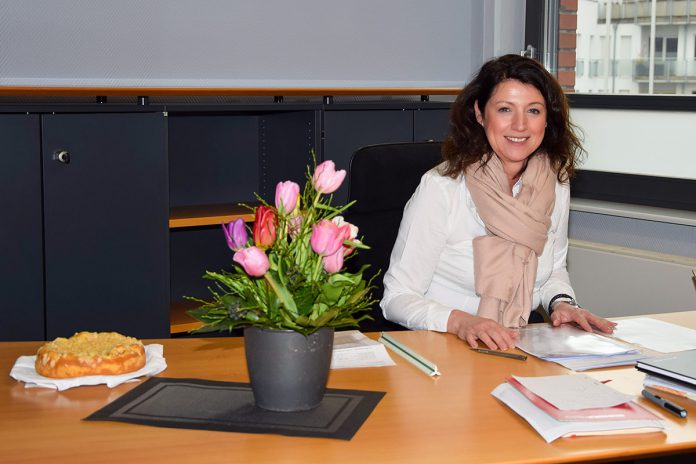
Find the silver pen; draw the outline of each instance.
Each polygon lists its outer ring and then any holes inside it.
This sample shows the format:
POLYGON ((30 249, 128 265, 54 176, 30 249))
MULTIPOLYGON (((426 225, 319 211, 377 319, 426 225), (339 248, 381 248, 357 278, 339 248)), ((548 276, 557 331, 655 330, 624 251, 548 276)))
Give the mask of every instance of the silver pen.
POLYGON ((656 395, 645 389, 642 390, 642 395, 650 401, 655 404, 673 414, 681 418, 686 418, 688 414, 687 410, 676 404, 664 399, 660 396, 656 395))

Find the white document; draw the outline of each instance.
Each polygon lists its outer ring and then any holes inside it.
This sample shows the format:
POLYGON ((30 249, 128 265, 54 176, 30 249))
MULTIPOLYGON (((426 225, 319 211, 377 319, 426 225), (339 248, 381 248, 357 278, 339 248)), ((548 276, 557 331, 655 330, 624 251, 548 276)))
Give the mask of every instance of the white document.
POLYGON ((662 431, 667 427, 664 420, 627 420, 594 422, 582 421, 558 421, 538 408, 521 393, 508 383, 503 383, 494 389, 491 394, 509 407, 525 420, 549 443, 560 437, 579 435, 591 435, 611 433, 632 433, 662 431))
POLYGON ((630 353, 610 356, 588 356, 557 358, 547 358, 547 360, 552 361, 568 369, 578 372, 588 370, 595 369, 628 365, 635 365, 638 360, 648 357, 642 353, 630 353))
POLYGON ((637 344, 649 349, 663 353, 669 353, 696 349, 696 330, 691 329, 655 319, 649 318, 635 318, 633 319, 619 320, 613 334, 614 337, 625 341, 631 343, 637 344))
POLYGON ((524 377, 512 376, 522 385, 560 410, 576 410, 592 408, 607 408, 626 403, 633 399, 632 395, 623 394, 591 377, 584 374, 563 375, 532 377, 524 377))
POLYGON ((387 352, 383 344, 369 338, 357 330, 335 332, 334 337, 334 344, 331 365, 332 369, 348 368, 392 366, 396 365, 387 352))
POLYGON ((664 378, 654 376, 647 374, 644 380, 644 387, 650 387, 690 399, 696 401, 696 387, 683 383, 673 382, 664 378))

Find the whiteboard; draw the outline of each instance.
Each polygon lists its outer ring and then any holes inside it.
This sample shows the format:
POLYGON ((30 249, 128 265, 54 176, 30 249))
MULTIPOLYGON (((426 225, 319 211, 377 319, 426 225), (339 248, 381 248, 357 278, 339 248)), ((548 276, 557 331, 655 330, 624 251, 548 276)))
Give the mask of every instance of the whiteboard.
POLYGON ((479 1, 475 0, 27 0, 0 0, 0 86, 67 87, 276 88, 449 88, 463 86, 482 63, 507 43, 523 44, 524 2, 512 0, 479 1), (503 9, 506 18, 518 18, 518 26, 494 29, 503 9), (500 40, 500 33, 512 38, 500 40))

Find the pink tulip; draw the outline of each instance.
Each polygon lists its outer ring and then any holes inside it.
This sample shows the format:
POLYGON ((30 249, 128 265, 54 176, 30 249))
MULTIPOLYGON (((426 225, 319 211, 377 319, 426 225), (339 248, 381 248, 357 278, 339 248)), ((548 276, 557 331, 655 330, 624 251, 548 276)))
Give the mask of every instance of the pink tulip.
POLYGON ((344 252, 341 248, 333 254, 326 256, 322 258, 323 266, 324 270, 328 273, 335 273, 341 270, 343 266, 344 258, 344 252))
POLYGON ((241 265, 247 274, 254 277, 261 277, 268 271, 270 264, 268 258, 263 250, 253 246, 251 247, 242 249, 236 252, 233 257, 233 260, 241 265))
POLYGON ((300 214, 292 217, 288 220, 288 232, 291 238, 293 239, 297 237, 301 231, 303 218, 304 217, 300 214))
POLYGON ((300 188, 297 183, 290 181, 280 182, 276 185, 275 197, 275 203, 277 210, 287 215, 291 213, 295 208, 298 202, 300 188))
POLYGON ((312 248, 316 253, 322 256, 328 256, 333 254, 341 248, 344 238, 344 231, 339 228, 336 224, 328 220, 324 219, 318 223, 313 225, 312 234, 310 240, 312 248))
POLYGON ((346 171, 342 170, 336 171, 334 161, 327 160, 317 166, 312 179, 313 186, 318 193, 323 194, 329 194, 335 192, 340 186, 346 175, 346 171))
POLYGON ((248 236, 245 223, 243 219, 236 219, 236 220, 227 224, 223 224, 222 226, 226 239, 229 248, 234 251, 237 251, 247 246, 248 236))
MULTIPOLYGON (((361 243, 356 239, 358 232, 358 227, 350 223, 346 222, 342 216, 335 216, 332 220, 339 228, 343 235, 343 240, 346 240, 361 243)), ((344 256, 348 256, 355 248, 344 244, 343 245, 343 250, 344 256)))

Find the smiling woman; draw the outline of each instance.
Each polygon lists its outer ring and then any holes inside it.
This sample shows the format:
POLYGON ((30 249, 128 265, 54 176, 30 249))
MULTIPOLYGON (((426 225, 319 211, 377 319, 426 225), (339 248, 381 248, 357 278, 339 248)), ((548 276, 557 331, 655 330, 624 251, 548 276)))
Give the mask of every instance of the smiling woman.
POLYGON ((543 96, 534 86, 515 80, 508 80, 497 85, 482 113, 477 100, 474 104, 476 119, 483 128, 492 150, 497 155, 510 182, 510 191, 519 178, 526 165, 527 159, 540 145, 543 139, 546 125, 546 107, 543 96))
POLYGON ((386 318, 411 328, 454 333, 475 348, 481 342, 493 349, 514 348, 515 330, 531 321, 531 312, 541 304, 548 309, 553 325, 572 321, 590 332, 594 328, 611 334, 614 324, 577 306, 566 268, 569 191, 568 180, 574 173, 578 155, 582 149, 568 118, 568 105, 559 84, 537 61, 516 55, 507 55, 487 62, 459 95, 451 110, 449 134, 443 149, 444 162, 424 175, 419 186, 406 207, 384 282, 385 292, 381 304, 386 318))

